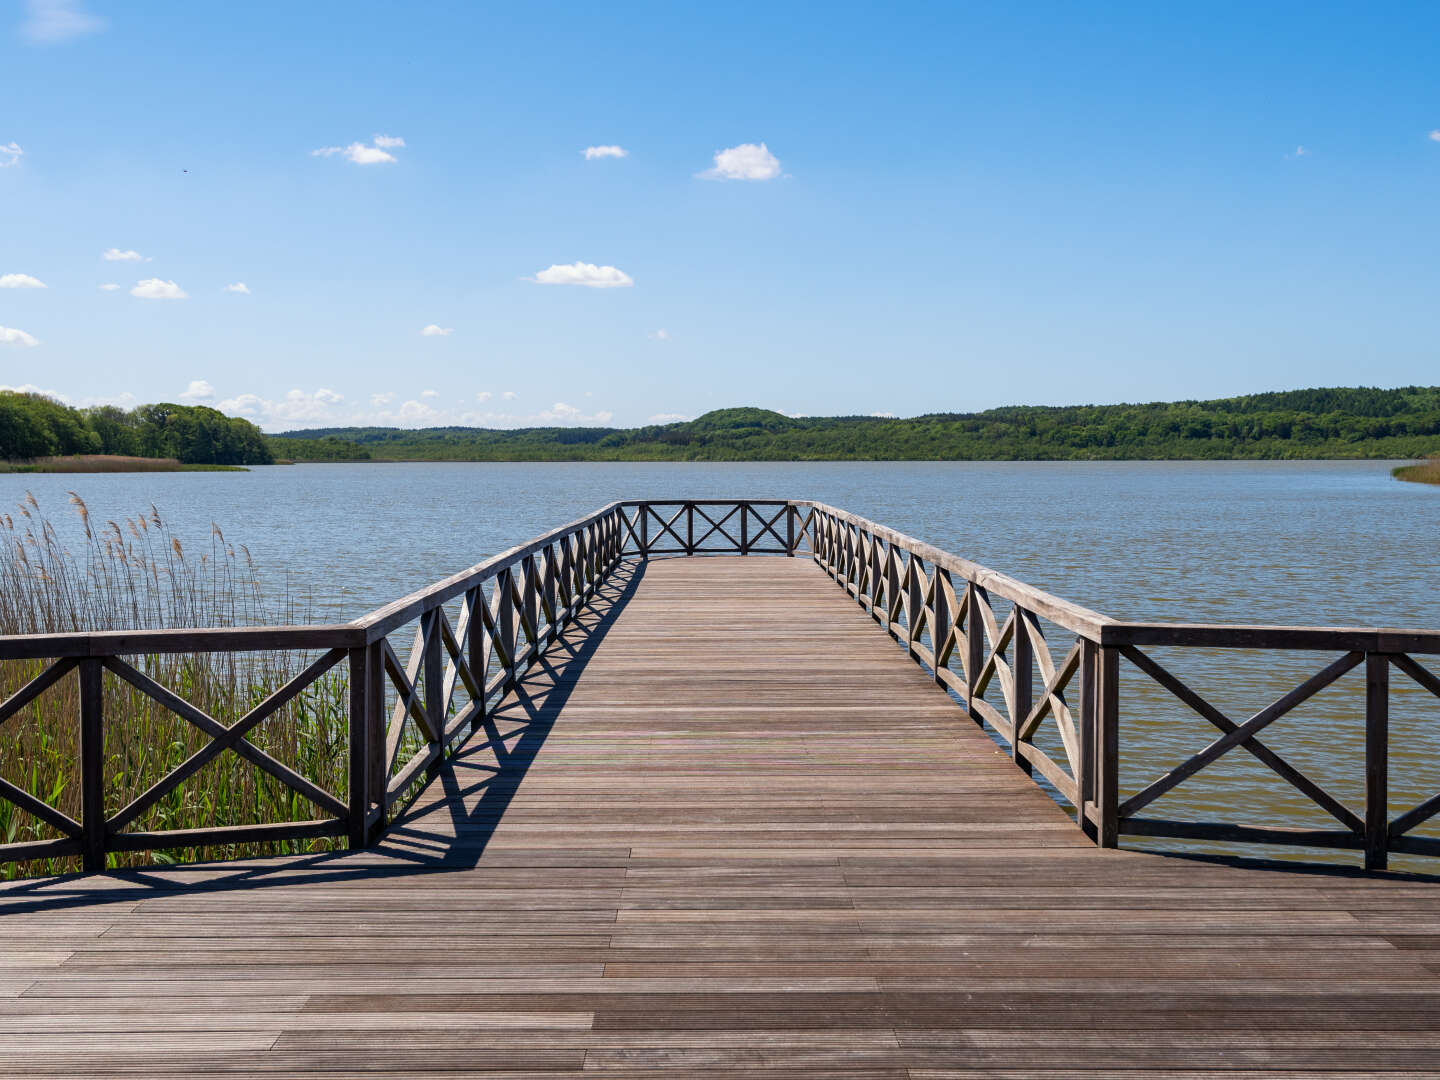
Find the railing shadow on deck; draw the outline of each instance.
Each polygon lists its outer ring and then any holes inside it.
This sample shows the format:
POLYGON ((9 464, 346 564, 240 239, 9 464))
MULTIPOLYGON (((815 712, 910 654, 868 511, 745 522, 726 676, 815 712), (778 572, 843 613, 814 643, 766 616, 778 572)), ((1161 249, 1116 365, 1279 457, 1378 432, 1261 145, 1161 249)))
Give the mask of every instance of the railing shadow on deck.
POLYGON ((380 845, 369 849, 188 864, 184 866, 111 870, 102 877, 82 873, 21 880, 0 885, 0 915, 144 900, 167 894, 218 892, 376 880, 467 870, 477 865, 587 665, 645 576, 645 561, 636 559, 617 568, 573 618, 571 627, 554 640, 518 682, 508 698, 410 800, 393 821, 380 845), (418 827, 444 814, 448 834, 418 827))

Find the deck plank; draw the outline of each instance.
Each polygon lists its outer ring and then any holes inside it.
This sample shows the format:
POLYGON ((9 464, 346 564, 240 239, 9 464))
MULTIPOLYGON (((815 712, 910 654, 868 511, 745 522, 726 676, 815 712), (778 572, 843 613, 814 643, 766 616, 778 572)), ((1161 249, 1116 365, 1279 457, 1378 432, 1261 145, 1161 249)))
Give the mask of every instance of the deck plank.
POLYGON ((467 745, 374 851, 8 884, 0 899, 0 1075, 31 1077, 225 1074, 455 1076, 970 1077, 1440 1077, 1440 884, 1427 880, 1204 861, 1093 848, 1054 804, 816 566, 801 558, 662 559, 625 567, 500 709, 503 751, 480 738, 467 745))

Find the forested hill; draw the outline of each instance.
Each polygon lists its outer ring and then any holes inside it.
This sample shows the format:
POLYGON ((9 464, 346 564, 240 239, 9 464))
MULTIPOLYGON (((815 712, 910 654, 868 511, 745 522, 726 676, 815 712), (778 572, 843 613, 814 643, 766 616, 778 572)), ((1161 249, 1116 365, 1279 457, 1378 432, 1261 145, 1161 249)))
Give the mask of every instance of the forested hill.
POLYGON ((903 419, 872 417, 791 417, 758 408, 725 408, 686 422, 630 429, 576 427, 505 430, 453 427, 412 430, 389 428, 341 428, 291 432, 269 440, 276 457, 301 459, 475 460, 993 460, 1419 457, 1440 449, 1440 387, 1410 387, 1398 389, 1342 388, 1287 391, 1205 401, 1061 407, 1014 406, 973 413, 941 413, 903 419))

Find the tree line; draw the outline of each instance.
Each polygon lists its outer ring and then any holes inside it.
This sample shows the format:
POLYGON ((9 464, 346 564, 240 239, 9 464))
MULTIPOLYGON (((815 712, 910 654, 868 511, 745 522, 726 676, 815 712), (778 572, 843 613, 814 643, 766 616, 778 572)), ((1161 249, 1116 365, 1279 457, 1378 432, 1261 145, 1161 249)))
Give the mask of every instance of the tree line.
POLYGON ((955 460, 1415 458, 1440 450, 1440 386, 1395 389, 1321 388, 1208 400, 1109 405, 1005 407, 972 413, 939 413, 904 419, 873 417, 792 417, 759 408, 722 409, 685 422, 634 428, 541 428, 502 430, 455 427, 412 430, 389 428, 341 428, 289 433, 323 442, 327 460, 372 458, 394 460, 955 460))
POLYGON ((273 463, 274 458, 263 431, 247 420, 229 417, 210 407, 165 403, 142 405, 128 411, 112 405, 78 409, 41 394, 0 391, 0 460, 27 461, 44 457, 97 454, 176 459, 184 464, 242 465, 273 463))

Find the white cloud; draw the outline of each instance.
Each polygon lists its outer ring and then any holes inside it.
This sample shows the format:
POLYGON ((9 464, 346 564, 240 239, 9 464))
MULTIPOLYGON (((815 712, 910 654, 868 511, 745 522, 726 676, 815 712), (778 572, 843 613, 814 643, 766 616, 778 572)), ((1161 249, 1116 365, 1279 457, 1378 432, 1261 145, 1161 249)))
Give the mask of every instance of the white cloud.
POLYGON ((180 400, 194 402, 210 401, 214 396, 214 388, 208 381, 203 380, 192 380, 189 384, 187 389, 179 395, 180 400))
POLYGON ((244 282, 235 282, 224 286, 222 292, 246 295, 252 294, 250 289, 244 282))
POLYGON ((493 396, 492 392, 486 391, 476 393, 475 397, 478 402, 484 403, 490 400, 493 396))
POLYGON ((1302 145, 1297 145, 1294 153, 1287 156, 1294 158, 1309 156, 1310 152, 1302 145))
POLYGON ((33 346, 40 344, 38 340, 30 334, 18 329, 0 326, 0 345, 33 346))
POLYGON ((17 142, 12 141, 7 144, 0 144, 0 168, 8 167, 16 164, 24 152, 17 142))
POLYGON ((667 424, 686 421, 692 419, 689 415, 677 413, 659 413, 649 417, 648 422, 652 424, 667 424))
POLYGON ((22 26, 22 33, 31 43, 44 44, 60 43, 85 34, 99 32, 105 28, 105 20, 82 10, 76 0, 27 0, 28 18, 22 26))
POLYGON ((438 398, 440 395, 438 391, 432 389, 428 389, 421 392, 421 398, 433 399, 438 398))
POLYGON ((671 336, 666 329, 660 328, 646 335, 652 340, 665 341, 671 340, 671 336))
POLYGON ((290 390, 281 401, 273 401, 251 393, 243 394, 219 402, 215 407, 225 413, 244 417, 262 425, 292 426, 306 423, 323 426, 342 418, 334 415, 333 407, 343 401, 343 395, 326 388, 320 388, 311 394, 297 388, 290 390))
POLYGON ((420 330, 420 336, 435 337, 449 336, 454 333, 453 328, 444 328, 436 324, 430 324, 420 330))
POLYGON ((371 394, 370 399, 372 407, 379 408, 389 404, 393 400, 395 396, 393 392, 380 392, 371 394))
POLYGON ((595 288, 629 287, 634 285, 633 279, 627 274, 615 267, 577 262, 573 264, 557 264, 538 272, 530 281, 546 285, 576 285, 595 288))
POLYGON ((122 250, 112 247, 102 253, 102 257, 105 261, 116 262, 138 262, 150 260, 134 250, 122 250))
POLYGON ((501 396, 503 400, 510 401, 518 399, 519 395, 513 391, 504 391, 501 396))
POLYGON ((600 145, 585 148, 582 152, 586 160, 591 160, 607 158, 624 158, 628 156, 628 151, 617 145, 600 145))
POLYGON ((714 167, 697 175, 702 178, 759 181, 773 179, 781 174, 781 164, 763 142, 758 144, 748 143, 717 151, 714 156, 714 167))
POLYGON ((867 414, 867 415, 873 418, 896 418, 897 414, 889 411, 878 411, 867 414))
POLYGON ((311 156, 326 157, 338 154, 355 164, 364 165, 395 162, 399 160, 387 150, 405 146, 403 138, 376 135, 371 146, 357 141, 344 147, 335 146, 320 148, 312 151, 311 156))
POLYGON ((111 292, 120 290, 121 286, 116 283, 105 283, 98 286, 99 290, 111 292))
POLYGON ((140 280, 130 291, 131 295, 146 299, 188 299, 188 294, 173 281, 167 281, 157 278, 140 280))
MULTIPOLYGON (((1428 139, 1436 142, 1440 142, 1440 129, 1434 129, 1428 133, 1428 139)), ((10 145, 15 148, 17 152, 19 147, 14 147, 13 143, 10 145)))
POLYGON ((20 273, 0 274, 0 288, 19 289, 43 289, 48 288, 45 284, 31 275, 20 273))

